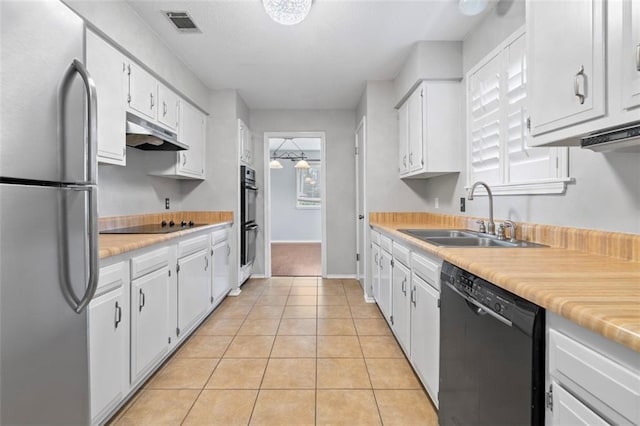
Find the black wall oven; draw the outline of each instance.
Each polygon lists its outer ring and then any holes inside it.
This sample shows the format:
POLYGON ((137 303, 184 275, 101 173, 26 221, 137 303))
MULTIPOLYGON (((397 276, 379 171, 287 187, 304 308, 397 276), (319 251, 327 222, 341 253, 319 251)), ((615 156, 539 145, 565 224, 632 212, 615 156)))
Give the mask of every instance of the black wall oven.
POLYGON ((240 213, 241 223, 241 266, 249 264, 253 262, 255 258, 257 233, 258 229, 256 222, 256 206, 258 189, 255 182, 255 171, 247 166, 241 166, 241 180, 240 189, 241 209, 240 213))

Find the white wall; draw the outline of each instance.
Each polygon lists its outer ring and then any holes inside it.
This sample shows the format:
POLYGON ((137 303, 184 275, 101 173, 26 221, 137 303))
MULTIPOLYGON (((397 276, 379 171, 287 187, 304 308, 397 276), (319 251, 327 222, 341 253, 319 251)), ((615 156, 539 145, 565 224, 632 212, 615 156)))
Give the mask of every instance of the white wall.
MULTIPOLYGON (((325 150, 327 175, 326 180, 327 185, 325 194, 327 217, 327 273, 333 275, 355 275, 355 162, 354 151, 355 111, 351 110, 251 110, 251 126, 255 139, 255 167, 259 186, 264 186, 264 132, 309 131, 326 131, 326 145, 325 150)), ((264 235, 261 231, 258 236, 258 248, 256 258, 255 273, 259 274, 264 272, 264 235)), ((264 227, 264 212, 260 207, 257 213, 257 221, 260 226, 264 227)), ((259 193, 258 206, 264 206, 264 198, 259 193)))
MULTIPOLYGON (((596 153, 578 148, 570 148, 570 175, 575 178, 575 184, 569 184, 564 195, 504 196, 496 197, 494 204, 496 219, 509 219, 520 221, 633 233, 640 233, 640 154, 636 153, 596 153)), ((525 23, 524 2, 502 0, 497 7, 465 40, 463 46, 463 61, 465 73, 510 34, 525 23)), ((459 198, 466 195, 465 189, 466 177, 464 173, 459 176, 455 175, 436 177, 428 181, 427 196, 430 201, 437 196, 440 200, 440 209, 433 212, 460 214, 458 207, 459 198)), ((486 198, 478 197, 471 201, 467 201, 467 215, 488 216, 488 204, 486 198)))
MULTIPOLYGON (((297 195, 297 179, 295 163, 291 161, 281 160, 283 169, 271 169, 271 238, 272 242, 285 241, 321 241, 321 209, 301 209, 296 207, 297 195)), ((319 154, 312 156, 319 159, 319 154)))

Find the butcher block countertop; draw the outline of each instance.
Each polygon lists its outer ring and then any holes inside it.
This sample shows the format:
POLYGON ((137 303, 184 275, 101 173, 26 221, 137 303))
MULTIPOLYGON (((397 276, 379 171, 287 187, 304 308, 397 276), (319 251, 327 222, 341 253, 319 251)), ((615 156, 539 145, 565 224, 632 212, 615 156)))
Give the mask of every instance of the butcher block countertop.
POLYGON ((149 224, 160 224, 164 219, 168 222, 172 220, 179 224, 181 220, 192 221, 199 224, 208 224, 204 226, 200 226, 166 234, 99 234, 99 257, 102 259, 128 252, 191 234, 213 229, 217 227, 233 224, 233 213, 226 211, 220 212, 178 212, 125 216, 99 218, 99 230, 121 228, 149 224))
POLYGON ((426 214, 372 213, 370 217, 370 225, 385 234, 435 255, 542 307, 640 353, 640 235, 624 234, 520 223, 517 238, 549 245, 543 248, 456 248, 435 246, 400 232, 397 230, 426 228, 437 229, 476 229, 475 218, 426 214))

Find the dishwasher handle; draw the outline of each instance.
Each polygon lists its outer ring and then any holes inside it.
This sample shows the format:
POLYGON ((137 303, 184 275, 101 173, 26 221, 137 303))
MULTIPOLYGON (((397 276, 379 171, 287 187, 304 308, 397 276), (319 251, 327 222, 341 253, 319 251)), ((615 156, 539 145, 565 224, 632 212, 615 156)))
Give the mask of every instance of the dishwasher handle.
POLYGON ((506 325, 510 327, 513 325, 511 321, 493 312, 492 310, 488 309, 475 300, 460 291, 451 284, 445 281, 446 285, 459 296, 463 298, 467 303, 477 308, 477 311, 474 310, 475 313, 479 315, 484 315, 486 314, 496 319, 506 325))

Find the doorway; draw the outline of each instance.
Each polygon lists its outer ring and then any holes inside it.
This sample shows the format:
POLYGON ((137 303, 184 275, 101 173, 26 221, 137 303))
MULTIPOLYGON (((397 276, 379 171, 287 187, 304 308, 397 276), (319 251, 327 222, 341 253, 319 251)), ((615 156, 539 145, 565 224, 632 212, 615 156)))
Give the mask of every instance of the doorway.
POLYGON ((326 183, 325 136, 324 132, 266 132, 264 141, 265 191, 265 276, 326 276, 326 260, 325 193, 326 183))

